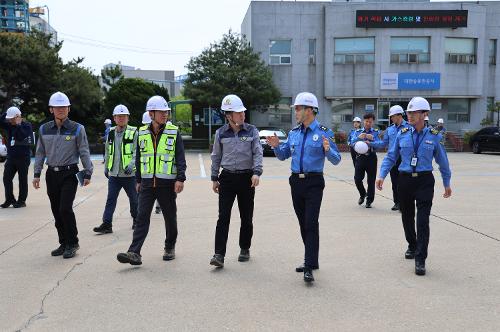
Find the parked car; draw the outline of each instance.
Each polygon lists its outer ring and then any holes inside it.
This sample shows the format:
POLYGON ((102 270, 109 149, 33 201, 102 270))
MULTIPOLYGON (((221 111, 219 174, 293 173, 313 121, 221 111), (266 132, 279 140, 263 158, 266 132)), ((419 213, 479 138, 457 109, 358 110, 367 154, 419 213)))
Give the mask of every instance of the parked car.
POLYGON ((480 130, 472 136, 470 140, 470 144, 472 151, 476 154, 487 151, 491 151, 500 152, 500 127, 487 127, 480 130))
POLYGON ((0 162, 4 162, 6 160, 7 156, 7 148, 5 140, 0 133, 0 162))
POLYGON ((284 142, 287 140, 287 136, 284 130, 278 128, 272 127, 262 127, 259 132, 260 142, 263 148, 263 152, 264 156, 269 155, 274 155, 274 152, 272 147, 267 144, 266 139, 267 136, 272 136, 275 134, 278 136, 280 143, 284 142))

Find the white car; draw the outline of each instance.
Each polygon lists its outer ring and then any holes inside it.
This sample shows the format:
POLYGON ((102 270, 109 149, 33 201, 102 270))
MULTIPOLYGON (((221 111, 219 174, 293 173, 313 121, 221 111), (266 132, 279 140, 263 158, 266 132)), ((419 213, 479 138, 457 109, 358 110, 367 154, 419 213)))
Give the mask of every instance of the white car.
POLYGON ((6 146, 3 138, 1 134, 0 135, 0 162, 4 162, 6 160, 7 156, 7 146, 6 146))

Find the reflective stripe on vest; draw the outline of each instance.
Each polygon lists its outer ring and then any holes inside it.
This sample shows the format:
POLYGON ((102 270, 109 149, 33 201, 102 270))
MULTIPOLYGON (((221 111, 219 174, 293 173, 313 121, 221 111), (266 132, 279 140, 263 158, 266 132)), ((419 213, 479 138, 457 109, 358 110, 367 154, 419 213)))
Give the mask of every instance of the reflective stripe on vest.
POLYGON ((155 157, 155 142, 153 142, 152 136, 148 125, 141 127, 139 131, 138 143, 141 151, 140 162, 141 170, 140 168, 142 178, 152 178, 155 176, 162 179, 175 179, 177 176, 177 170, 175 164, 175 149, 178 127, 170 124, 167 124, 158 142, 158 146, 156 146, 156 160, 155 157))
MULTIPOLYGON (((132 161, 134 149, 135 147, 133 143, 134 137, 138 127, 127 126, 123 135, 121 146, 121 155, 122 169, 125 169, 132 161)), ((114 147, 115 131, 116 127, 112 127, 108 135, 108 162, 107 166, 108 170, 112 169, 114 161, 114 147)), ((133 166, 135 172, 135 162, 133 166)))

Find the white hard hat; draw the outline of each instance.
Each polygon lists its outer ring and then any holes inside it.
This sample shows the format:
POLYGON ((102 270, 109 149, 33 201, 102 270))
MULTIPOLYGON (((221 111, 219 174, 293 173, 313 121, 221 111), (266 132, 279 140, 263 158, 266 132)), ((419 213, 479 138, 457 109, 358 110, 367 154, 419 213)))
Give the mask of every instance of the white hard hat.
POLYGON ((130 115, 130 113, 127 107, 121 104, 115 107, 113 111, 113 116, 116 115, 130 115))
POLYGON ((163 96, 153 96, 147 101, 146 110, 147 111, 169 111, 171 110, 168 103, 163 96))
POLYGON ((424 121, 429 121, 429 117, 427 116, 425 116, 424 121))
POLYGON ((150 124, 152 121, 148 111, 147 111, 143 113, 142 120, 142 124, 150 124))
POLYGON ((11 107, 7 110, 5 119, 12 119, 16 117, 21 115, 21 111, 16 107, 11 107))
POLYGON ((366 143, 362 141, 357 141, 354 146, 354 150, 359 154, 365 154, 368 152, 369 148, 367 144, 368 143, 366 143))
POLYGON ((442 124, 444 123, 444 120, 441 118, 440 117, 437 121, 437 123, 442 124))
POLYGON ((410 100, 410 101, 408 105, 407 112, 420 111, 424 111, 429 112, 430 110, 430 105, 428 101, 424 98, 420 97, 415 97, 410 100))
POLYGON ((353 122, 361 122, 361 118, 357 117, 356 116, 353 120, 353 122))
POLYGON ((307 92, 301 92, 296 96, 295 101, 293 106, 305 106, 312 107, 317 109, 319 108, 318 103, 318 101, 315 95, 311 93, 307 92))
POLYGON ((49 102, 49 106, 52 107, 62 107, 69 106, 71 105, 69 99, 66 94, 65 94, 61 92, 56 92, 50 97, 49 102))
POLYGON ((221 104, 221 110, 225 111, 226 112, 244 112, 246 109, 243 104, 242 100, 236 95, 232 94, 231 94, 224 97, 221 104))
POLYGON ((104 124, 112 124, 112 121, 109 119, 105 119, 104 124))
POLYGON ((403 108, 399 105, 395 105, 391 107, 389 111, 389 117, 390 117, 397 114, 404 114, 404 112, 403 108))

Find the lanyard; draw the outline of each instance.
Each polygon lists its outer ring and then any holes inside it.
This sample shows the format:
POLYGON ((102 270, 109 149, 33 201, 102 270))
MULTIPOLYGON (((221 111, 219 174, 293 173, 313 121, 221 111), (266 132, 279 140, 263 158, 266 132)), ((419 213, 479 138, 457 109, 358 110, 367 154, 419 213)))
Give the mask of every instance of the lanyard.
POLYGON ((422 140, 419 140, 420 135, 421 134, 417 132, 417 136, 416 140, 417 142, 416 146, 413 137, 413 130, 412 132, 412 142, 414 153, 414 157, 417 157, 417 155, 419 148, 421 144, 424 140, 426 133, 423 133, 422 138, 422 140))

